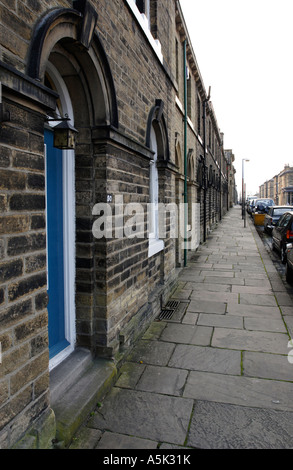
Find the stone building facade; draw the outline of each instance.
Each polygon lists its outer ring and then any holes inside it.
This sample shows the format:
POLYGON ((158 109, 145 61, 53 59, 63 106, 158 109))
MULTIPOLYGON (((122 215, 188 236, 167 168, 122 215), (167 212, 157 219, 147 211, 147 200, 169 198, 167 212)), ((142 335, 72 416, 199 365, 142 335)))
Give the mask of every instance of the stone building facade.
POLYGON ((238 197, 237 192, 235 177, 236 170, 235 169, 233 163, 235 160, 235 156, 232 150, 230 148, 229 150, 225 150, 225 154, 227 165, 227 170, 228 192, 228 199, 227 206, 228 208, 232 208, 234 204, 237 204, 238 197))
POLYGON ((93 376, 103 375, 101 367, 109 367, 108 386, 114 379, 116 370, 125 352, 158 314, 175 286, 178 270, 184 266, 188 257, 228 209, 228 167, 221 133, 193 52, 179 2, 174 0, 90 0, 0 0, 1 23, 0 62, 1 99, 0 121, 0 346, 0 446, 5 449, 15 446, 47 448, 55 438, 67 441, 81 421, 74 422, 69 432, 58 414, 57 381, 66 381, 80 365, 76 352, 81 351, 87 356, 86 369, 93 363, 93 376), (62 149, 54 147, 54 126, 68 118, 77 132, 75 144, 62 149), (184 215, 184 233, 178 229, 174 237, 174 224, 181 224, 166 210, 163 236, 160 228, 159 207, 188 203, 188 213, 184 215), (181 242, 192 233, 192 202, 198 209, 198 236, 189 250, 181 242))
POLYGON ((269 198, 273 199, 277 205, 293 205, 293 167, 286 163, 283 170, 268 181, 262 184, 259 188, 260 193, 260 197, 269 198))

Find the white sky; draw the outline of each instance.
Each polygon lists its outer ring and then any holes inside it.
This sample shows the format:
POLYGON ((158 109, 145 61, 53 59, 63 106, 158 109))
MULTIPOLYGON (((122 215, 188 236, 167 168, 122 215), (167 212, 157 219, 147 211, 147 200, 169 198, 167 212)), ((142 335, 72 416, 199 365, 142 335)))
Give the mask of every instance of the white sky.
POLYGON ((285 164, 293 165, 293 159, 291 147, 293 90, 293 0, 180 0, 186 24, 206 90, 211 86, 211 98, 220 130, 224 133, 224 148, 233 150, 235 157, 237 191, 241 194, 242 176, 242 158, 249 159, 244 165, 244 177, 247 189, 247 195, 256 193, 260 185, 283 170, 285 164))

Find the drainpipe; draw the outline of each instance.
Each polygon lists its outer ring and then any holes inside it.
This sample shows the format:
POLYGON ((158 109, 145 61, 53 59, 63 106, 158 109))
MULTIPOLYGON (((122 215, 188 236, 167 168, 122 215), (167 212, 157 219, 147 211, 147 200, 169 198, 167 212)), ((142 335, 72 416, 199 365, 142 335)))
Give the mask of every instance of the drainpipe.
POLYGON ((207 200, 206 202, 207 197, 207 193, 206 168, 206 105, 207 103, 210 99, 210 95, 211 87, 209 87, 209 92, 207 98, 203 100, 203 142, 204 162, 204 235, 203 240, 205 243, 206 239, 206 212, 207 212, 206 208, 207 200))
POLYGON ((187 264, 187 251, 186 247, 187 241, 187 228, 188 216, 187 205, 188 201, 187 188, 187 72, 186 49, 186 41, 185 39, 183 44, 184 48, 184 104, 184 268, 187 264))
POLYGON ((222 160, 224 152, 224 133, 221 133, 221 137, 220 156, 220 181, 219 185, 220 185, 219 189, 220 205, 220 220, 222 220, 222 160))

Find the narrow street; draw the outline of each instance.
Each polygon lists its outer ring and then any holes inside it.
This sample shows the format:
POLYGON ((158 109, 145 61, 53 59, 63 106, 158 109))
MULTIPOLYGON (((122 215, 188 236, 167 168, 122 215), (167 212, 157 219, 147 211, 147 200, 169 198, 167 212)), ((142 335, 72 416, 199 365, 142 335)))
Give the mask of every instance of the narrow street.
POLYGON ((215 231, 210 234, 205 244, 201 245, 179 277, 177 288, 171 299, 179 304, 170 318, 154 321, 130 354, 120 371, 116 384, 80 430, 71 445, 70 449, 178 449, 189 451, 193 449, 289 449, 293 447, 293 365, 289 360, 289 344, 293 327, 292 290, 282 280, 278 271, 282 269, 269 247, 269 238, 261 232, 260 237, 250 219, 244 229, 240 209, 237 205, 223 219, 215 231))

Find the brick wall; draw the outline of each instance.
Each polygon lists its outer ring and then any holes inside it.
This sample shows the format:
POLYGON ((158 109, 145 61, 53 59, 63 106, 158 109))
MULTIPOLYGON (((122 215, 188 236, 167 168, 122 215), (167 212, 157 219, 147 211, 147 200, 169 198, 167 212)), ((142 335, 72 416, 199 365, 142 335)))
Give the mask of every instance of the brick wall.
POLYGON ((6 100, 4 108, 10 111, 12 123, 2 128, 0 150, 1 155, 0 184, 1 213, 0 222, 0 242, 1 248, 0 281, 1 312, 0 317, 0 340, 2 348, 2 363, 0 370, 1 407, 0 412, 0 430, 13 419, 13 426, 10 430, 10 438, 12 442, 19 438, 35 417, 36 409, 39 413, 48 406, 48 389, 49 385, 48 358, 46 272, 45 198, 44 162, 42 116, 22 106, 17 106, 6 100), (24 409, 21 415, 17 414, 24 409))

